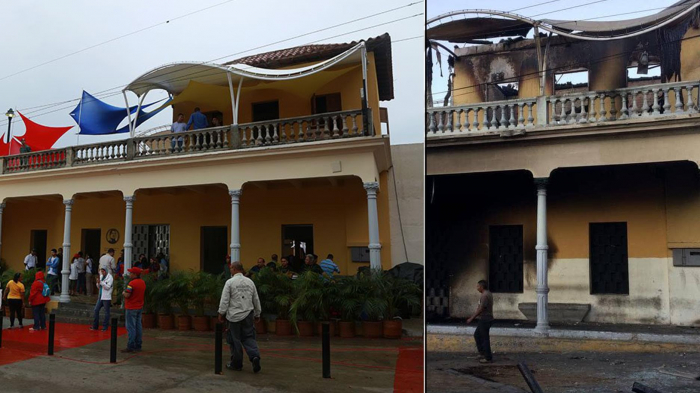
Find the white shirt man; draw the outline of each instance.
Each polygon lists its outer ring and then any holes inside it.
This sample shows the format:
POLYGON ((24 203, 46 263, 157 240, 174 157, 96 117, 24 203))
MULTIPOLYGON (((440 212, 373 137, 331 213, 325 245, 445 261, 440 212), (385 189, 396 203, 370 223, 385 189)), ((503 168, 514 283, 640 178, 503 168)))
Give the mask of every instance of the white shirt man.
POLYGON ((257 318, 261 315, 261 307, 256 287, 252 280, 244 276, 241 272, 237 272, 233 277, 226 281, 222 294, 218 311, 220 315, 225 315, 228 322, 238 322, 244 319, 249 315, 251 311, 254 311, 254 317, 257 318))
POLYGON ((171 127, 171 131, 174 133, 184 132, 187 131, 187 123, 184 122, 184 115, 182 114, 178 114, 177 120, 173 123, 171 127))
POLYGON ((25 270, 29 270, 36 267, 37 265, 37 258, 36 254, 34 250, 32 250, 32 252, 26 256, 24 260, 25 270))
POLYGON ((108 273, 113 274, 116 272, 116 264, 115 260, 113 256, 114 254, 114 250, 110 248, 107 253, 102 256, 99 261, 99 269, 105 269, 108 273))

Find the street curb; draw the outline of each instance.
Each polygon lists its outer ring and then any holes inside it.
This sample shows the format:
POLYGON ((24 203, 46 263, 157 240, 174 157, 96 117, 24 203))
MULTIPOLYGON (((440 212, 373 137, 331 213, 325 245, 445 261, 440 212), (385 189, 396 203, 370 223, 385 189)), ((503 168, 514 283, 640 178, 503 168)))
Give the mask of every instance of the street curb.
MULTIPOLYGON (((547 333, 536 333, 534 329, 516 328, 492 328, 489 333, 493 336, 520 337, 535 338, 549 338, 583 340, 593 340, 660 343, 700 345, 700 336, 696 335, 681 335, 661 334, 639 333, 631 333, 600 331, 562 330, 552 329, 547 333)), ((434 334, 453 335, 473 335, 476 327, 466 326, 441 326, 429 325, 426 327, 428 335, 434 334)))

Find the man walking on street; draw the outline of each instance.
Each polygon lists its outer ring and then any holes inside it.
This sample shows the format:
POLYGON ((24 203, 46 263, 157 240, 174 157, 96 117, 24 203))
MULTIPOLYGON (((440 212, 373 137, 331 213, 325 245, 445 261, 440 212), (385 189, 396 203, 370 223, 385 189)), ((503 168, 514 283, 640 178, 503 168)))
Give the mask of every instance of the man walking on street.
POLYGON ((144 303, 144 297, 146 286, 145 282, 140 277, 143 269, 136 267, 127 270, 130 275, 131 279, 123 293, 125 299, 126 319, 126 327, 128 335, 128 341, 127 348, 122 353, 140 352, 142 345, 142 321, 141 316, 144 303))
POLYGON ((231 354, 231 360, 226 367, 231 370, 240 371, 243 366, 243 346, 253 366, 253 372, 257 373, 261 370, 260 359, 260 354, 256 340, 254 322, 260 320, 261 308, 257 291, 254 282, 245 276, 243 266, 238 260, 230 264, 232 278, 226 281, 222 294, 218 311, 220 322, 228 321, 228 331, 227 340, 230 346, 231 354))
POLYGON ((489 331, 493 321, 493 295, 488 289, 488 283, 484 280, 480 280, 477 285, 477 291, 481 294, 477 310, 467 321, 469 325, 476 317, 480 317, 475 331, 474 336, 478 351, 481 356, 480 363, 492 363, 492 352, 491 352, 489 331))

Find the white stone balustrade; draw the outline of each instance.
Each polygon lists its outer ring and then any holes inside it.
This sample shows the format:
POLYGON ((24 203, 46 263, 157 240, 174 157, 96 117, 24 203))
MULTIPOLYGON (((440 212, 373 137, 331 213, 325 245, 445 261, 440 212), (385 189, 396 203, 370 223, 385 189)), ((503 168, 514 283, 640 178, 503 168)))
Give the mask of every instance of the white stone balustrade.
POLYGON ((549 96, 545 97, 548 105, 548 115, 546 121, 535 121, 534 114, 537 110, 536 98, 489 102, 461 106, 432 108, 427 111, 426 134, 428 138, 450 135, 482 135, 487 133, 508 130, 535 128, 618 121, 633 121, 638 119, 698 113, 698 95, 700 91, 700 81, 689 81, 630 87, 606 91, 590 91, 549 96))
POLYGON ((427 136, 449 134, 485 133, 484 132, 530 128, 535 126, 536 98, 491 102, 453 107, 442 107, 429 109, 427 115, 427 136))
POLYGON ((354 137, 366 135, 363 128, 362 114, 360 110, 333 112, 307 116, 249 123, 239 126, 240 138, 242 147, 252 147, 322 140, 354 137))
POLYGON ((327 140, 374 135, 364 131, 373 129, 370 110, 368 108, 366 120, 362 110, 351 110, 269 121, 208 128, 180 133, 163 132, 122 140, 21 154, 2 158, 2 174, 105 163, 186 154, 204 153, 211 151, 224 150, 327 140))

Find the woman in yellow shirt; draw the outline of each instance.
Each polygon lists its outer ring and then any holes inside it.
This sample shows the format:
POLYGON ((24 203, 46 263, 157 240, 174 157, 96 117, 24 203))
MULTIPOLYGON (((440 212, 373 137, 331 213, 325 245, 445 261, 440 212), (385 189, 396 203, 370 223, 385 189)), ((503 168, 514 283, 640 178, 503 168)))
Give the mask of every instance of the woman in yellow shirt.
POLYGON ((15 316, 17 316, 19 323, 19 327, 23 329, 23 311, 24 307, 23 305, 25 290, 25 288, 21 281, 21 273, 16 273, 13 278, 13 279, 8 282, 5 288, 5 298, 10 309, 10 328, 14 327, 15 316))

